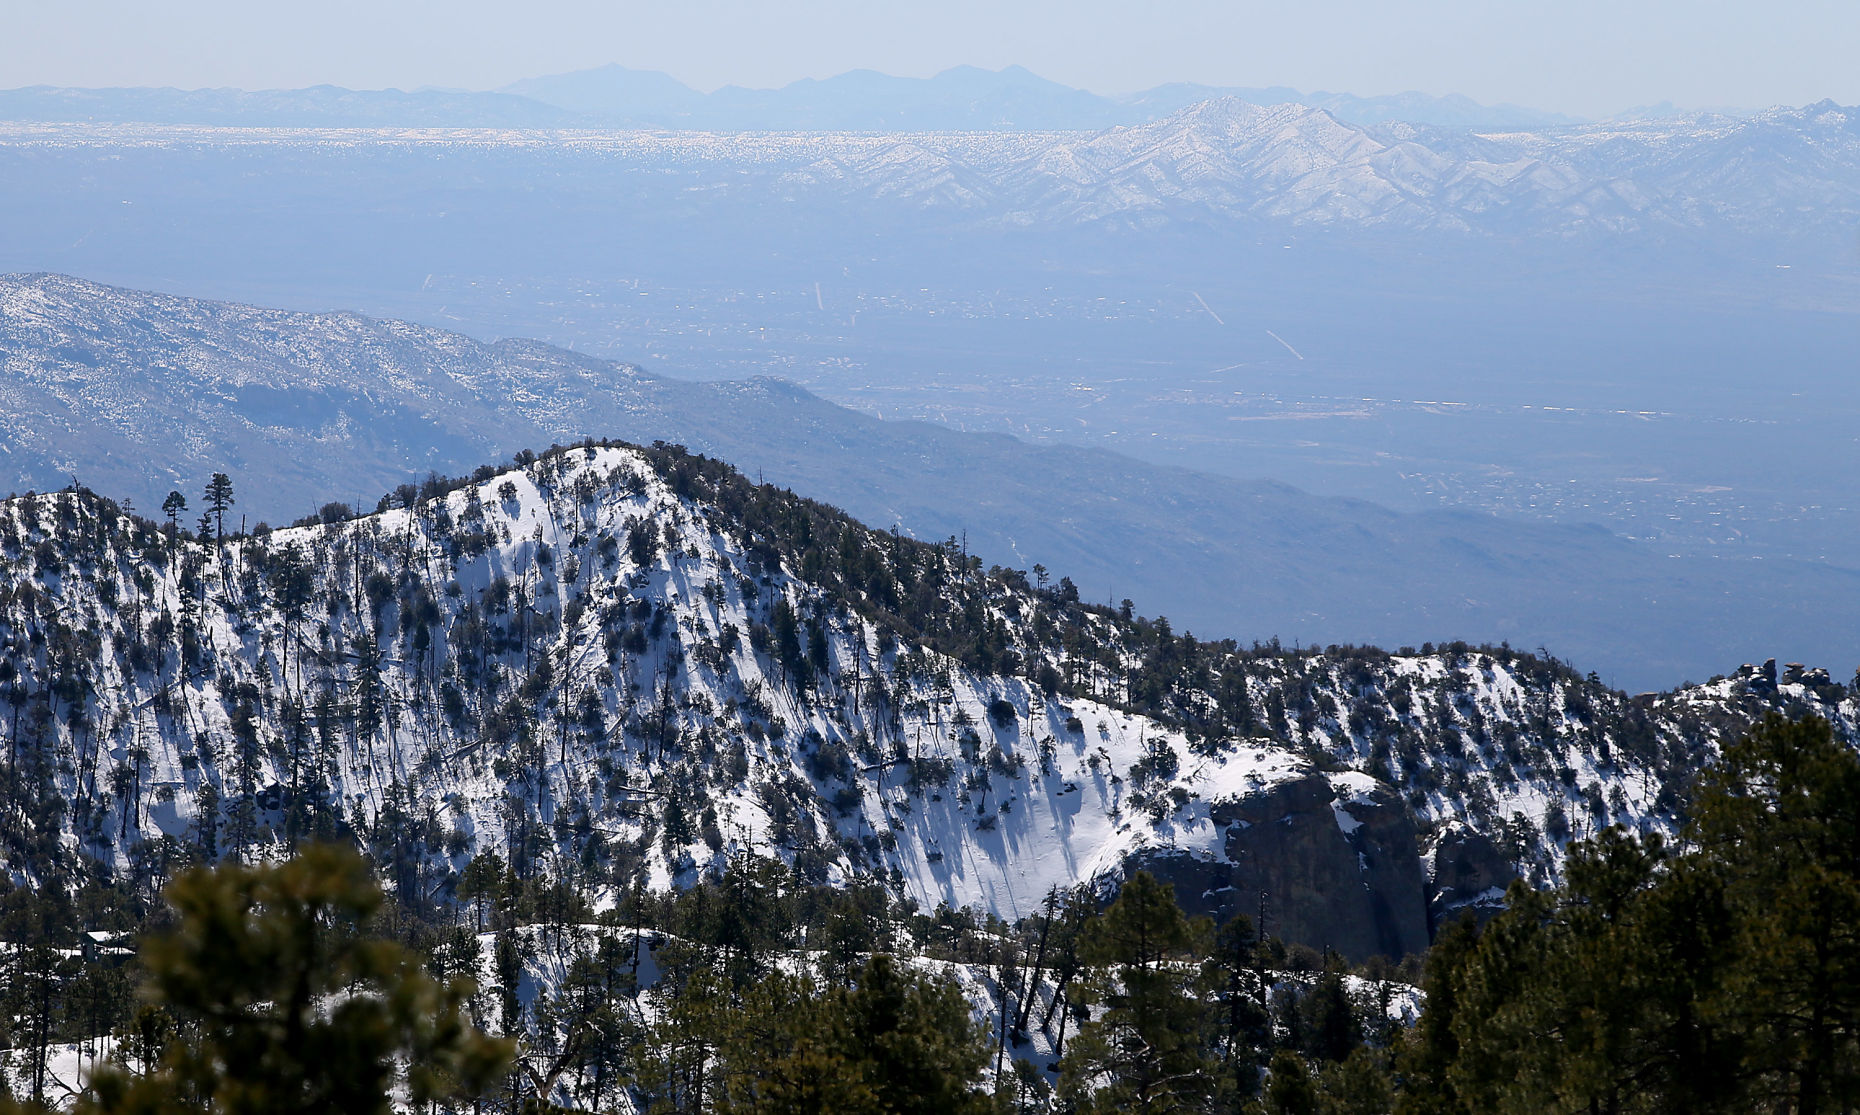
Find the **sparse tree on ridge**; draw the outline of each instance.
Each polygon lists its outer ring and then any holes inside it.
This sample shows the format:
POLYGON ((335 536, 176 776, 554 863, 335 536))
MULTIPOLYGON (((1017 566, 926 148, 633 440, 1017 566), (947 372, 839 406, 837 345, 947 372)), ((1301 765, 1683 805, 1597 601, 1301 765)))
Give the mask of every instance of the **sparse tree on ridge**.
POLYGON ((223 545, 225 530, 225 513, 234 505, 233 485, 227 473, 219 472, 212 476, 206 488, 207 511, 213 516, 216 542, 223 545))
POLYGON ((170 555, 172 556, 178 534, 178 522, 180 515, 187 510, 187 501, 179 491, 171 491, 162 503, 162 510, 168 520, 168 539, 170 555))

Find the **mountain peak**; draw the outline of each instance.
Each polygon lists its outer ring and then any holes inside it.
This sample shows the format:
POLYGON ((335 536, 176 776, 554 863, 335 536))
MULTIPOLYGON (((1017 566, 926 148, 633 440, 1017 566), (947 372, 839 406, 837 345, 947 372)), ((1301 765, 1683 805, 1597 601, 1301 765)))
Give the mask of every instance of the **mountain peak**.
POLYGON ((1554 878, 1566 839, 1609 822, 1670 831, 1680 790, 1725 737, 1782 702, 1815 708, 1853 737, 1859 707, 1807 673, 1763 684, 1736 678, 1636 703, 1547 658, 1465 643, 1391 654, 1360 646, 1301 651, 1196 641, 1158 620, 1081 603, 1071 581, 985 565, 956 542, 914 542, 675 447, 582 442, 453 479, 404 485, 364 516, 335 504, 291 527, 225 537, 216 518, 195 534, 134 516, 82 489, 0 502, 0 551, 21 558, 0 566, 0 636, 23 702, 60 700, 87 715, 33 717, 54 789, 107 823, 65 838, 33 871, 77 870, 81 857, 124 871, 135 843, 163 838, 239 855, 348 826, 367 839, 395 817, 444 816, 450 828, 417 845, 420 874, 441 876, 492 850, 523 874, 539 854, 582 864, 597 892, 617 856, 663 889, 756 848, 815 881, 867 879, 926 909, 945 903, 1019 920, 1053 891, 1145 868, 1175 880, 1200 911, 1227 917, 1268 888, 1281 936, 1358 956, 1418 951, 1435 921, 1518 873, 1554 878), (81 747, 137 750, 157 809, 84 781, 81 747), (1423 861, 1448 839, 1510 872, 1471 888, 1430 887, 1423 861), (85 660, 66 654, 75 615, 98 652, 85 660), (1294 885, 1316 863, 1326 872, 1325 897, 1294 885), (1503 753, 1506 776, 1490 776, 1479 756, 1503 753))

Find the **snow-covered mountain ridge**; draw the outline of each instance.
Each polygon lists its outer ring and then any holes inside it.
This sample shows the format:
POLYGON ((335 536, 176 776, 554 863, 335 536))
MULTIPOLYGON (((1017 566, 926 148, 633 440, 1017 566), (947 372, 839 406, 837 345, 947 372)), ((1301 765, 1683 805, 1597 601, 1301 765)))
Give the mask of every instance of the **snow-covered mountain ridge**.
POLYGON ((207 147, 438 155, 506 152, 561 168, 597 164, 607 190, 640 203, 674 195, 682 206, 775 204, 784 217, 809 204, 839 216, 889 213, 997 228, 1268 222, 1295 227, 1570 237, 1644 232, 1730 234, 1789 240, 1814 229, 1849 228, 1860 209, 1860 126, 1853 111, 1830 101, 1739 116, 1707 113, 1519 130, 1484 130, 1398 122, 1350 123, 1320 107, 1294 103, 1261 105, 1222 95, 1150 121, 1091 131, 686 131, 549 128, 285 128, 170 125, 9 123, 0 126, 0 147, 26 152, 61 148, 184 149, 207 147))
POLYGON ((1608 823, 1670 829, 1691 775, 1725 737, 1770 710, 1827 715, 1855 739, 1855 698, 1820 671, 1754 672, 1665 695, 1629 699, 1556 662, 1497 648, 1302 651, 1198 642, 1156 622, 1080 604, 1069 581, 983 566, 958 548, 899 538, 675 448, 588 444, 392 495, 376 513, 219 540, 217 515, 178 535, 81 489, 0 503, 0 695, 7 718, 6 855, 15 878, 94 865, 151 880, 196 855, 257 854, 291 840, 348 830, 395 868, 394 887, 423 897, 447 892, 474 851, 497 850, 522 871, 557 874, 611 895, 638 878, 671 886, 738 852, 779 855, 813 880, 873 877, 921 903, 981 907, 1013 921, 1051 891, 1146 863, 1172 875, 1193 905, 1249 911, 1267 890, 1275 931, 1356 954, 1424 946, 1429 915, 1488 898, 1512 862, 1539 879, 1556 874, 1562 841, 1608 823), (1352 885, 1300 892, 1336 869, 1352 885))
POLYGON ((676 442, 919 539, 963 535, 985 562, 1062 569, 1097 600, 1131 598, 1205 635, 1385 645, 1453 638, 1548 647, 1626 688, 1662 688, 1768 652, 1844 666, 1860 621, 1860 574, 1820 563, 1686 558, 1591 527, 1447 512, 1399 513, 1373 503, 1320 496, 1285 484, 1165 468, 1101 450, 1026 442, 913 422, 881 422, 774 379, 694 383, 529 340, 486 341, 415 323, 344 313, 309 313, 165 295, 45 274, 0 277, 0 492, 57 489, 76 481, 153 513, 170 490, 198 493, 214 472, 227 471, 242 490, 236 523, 285 522, 332 500, 369 499, 411 477, 463 473, 527 447, 600 438, 676 442))

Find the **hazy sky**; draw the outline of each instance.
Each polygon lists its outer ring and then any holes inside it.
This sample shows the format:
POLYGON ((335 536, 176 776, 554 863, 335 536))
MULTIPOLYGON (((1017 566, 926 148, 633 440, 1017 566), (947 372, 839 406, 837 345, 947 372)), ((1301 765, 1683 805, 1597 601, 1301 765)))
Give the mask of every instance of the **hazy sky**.
POLYGON ((663 71, 704 90, 728 83, 765 87, 861 67, 920 77, 962 63, 994 68, 1017 63, 1055 80, 1111 94, 1176 80, 1235 85, 1282 85, 1370 94, 1414 89, 1593 115, 1667 99, 1688 106, 1860 101, 1860 4, 1852 0, 1130 0, 798 0, 764 3, 729 0, 164 0, 0 0, 0 88, 31 84, 289 87, 325 82, 359 88, 442 86, 489 89, 519 78, 610 63, 663 71))

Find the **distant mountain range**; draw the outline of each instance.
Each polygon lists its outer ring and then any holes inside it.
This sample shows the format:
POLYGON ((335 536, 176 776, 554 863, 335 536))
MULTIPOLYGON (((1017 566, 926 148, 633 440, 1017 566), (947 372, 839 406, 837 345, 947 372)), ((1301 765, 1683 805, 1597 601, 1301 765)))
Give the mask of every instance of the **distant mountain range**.
POLYGON ((517 82, 500 90, 561 108, 608 118, 628 118, 667 126, 727 130, 1092 130, 1154 121, 1197 102, 1229 96, 1259 105, 1301 103, 1326 109, 1341 119, 1364 124, 1395 120, 1464 127, 1540 127, 1579 122, 1574 118, 1509 105, 1485 106, 1462 96, 1436 97, 1414 92, 1373 97, 1317 92, 1308 94, 1287 87, 1249 88, 1172 83, 1122 97, 1105 97, 1050 81, 1015 65, 996 72, 967 66, 952 68, 929 78, 900 78, 862 69, 823 80, 804 79, 778 89, 755 90, 731 85, 704 95, 660 73, 609 66, 517 82))
POLYGON ((1574 118, 1503 104, 1488 107, 1463 96, 1434 96, 1413 92, 1371 97, 1284 88, 1243 88, 1174 83, 1122 97, 1102 96, 1046 80, 1018 66, 992 71, 964 65, 927 78, 901 78, 861 69, 822 80, 805 79, 774 90, 728 86, 705 95, 662 73, 611 66, 520 81, 494 92, 415 90, 356 91, 326 85, 294 90, 131 88, 88 89, 39 86, 0 91, 0 119, 28 121, 150 123, 269 127, 500 127, 537 128, 616 127, 745 131, 1090 131, 1154 121, 1200 101, 1230 96, 1259 105, 1306 103, 1352 123, 1373 124, 1394 120, 1450 127, 1541 128, 1578 123, 1574 118))
POLYGON ((1674 557, 1595 528, 1534 524, 1463 513, 1398 513, 1360 501, 1318 497, 1273 481, 1237 481, 1142 463, 1105 451, 1049 447, 914 422, 880 422, 773 379, 715 383, 680 382, 527 340, 489 344, 424 326, 341 313, 299 313, 122 290, 57 275, 0 279, 0 487, 54 489, 78 480, 155 510, 172 487, 194 498, 212 472, 230 472, 239 490, 238 515, 286 522, 331 500, 372 506, 379 494, 430 471, 457 473, 509 452, 592 436, 681 443, 923 539, 954 538, 990 563, 1068 571, 1089 600, 1129 598, 1203 636, 1398 645, 1457 638, 1547 647, 1632 688, 1659 686, 1775 654, 1845 670, 1850 632, 1860 628, 1860 572, 1802 561, 1733 562, 1674 557))
MULTIPOLYGON (((660 212, 647 222, 732 219, 765 206, 784 223, 819 221, 837 233, 860 221, 922 228, 940 221, 997 230, 1268 221, 1318 227, 1561 237, 1678 231, 1826 245, 1860 221, 1860 113, 1828 102, 1743 116, 1701 114, 1527 130, 1488 131, 1406 122, 1352 124, 1329 109, 1290 103, 1264 106, 1231 96, 1196 102, 1158 120, 1094 131, 931 131, 933 113, 898 112, 891 131, 844 130, 856 122, 826 113, 802 118, 800 130, 738 132, 627 130, 558 134, 523 130, 526 103, 559 125, 574 112, 505 94, 401 94, 378 104, 367 96, 324 89, 301 103, 284 94, 177 94, 172 113, 158 92, 136 94, 147 118, 187 116, 178 106, 224 104, 223 123, 289 118, 290 127, 220 134, 241 147, 241 176, 251 157, 386 159, 417 165, 438 154, 490 165, 465 180, 447 171, 447 193, 483 190, 517 170, 528 197, 532 160, 550 160, 553 180, 598 197, 604 226, 660 212), (379 108, 366 129, 305 131, 311 125, 379 108), (424 130, 385 127, 393 105, 426 113, 424 130), (503 125, 464 129, 476 99, 502 115, 503 125), (498 153, 522 151, 521 168, 503 167, 498 153)), ((132 143, 144 159, 169 146, 209 160, 217 140, 183 124, 14 124, 0 146, 0 159, 48 147, 80 150, 132 143)), ((31 115, 17 103, 41 96, 108 119, 104 93, 0 93, 0 117, 31 115)), ((1002 108, 998 118, 1057 120, 1066 99, 1029 83, 1020 108, 1002 108)), ((26 164, 17 191, 48 171, 42 159, 26 164)), ((887 102, 876 94, 864 102, 876 112, 887 102)))
POLYGON ((1860 114, 1829 102, 1741 117, 1705 115, 1490 134, 1404 123, 1368 126, 1346 123, 1328 110, 1293 103, 1264 107, 1231 96, 1199 102, 1156 122, 1077 137, 1052 137, 1009 148, 1001 144, 943 144, 906 137, 867 158, 827 159, 787 174, 784 185, 816 184, 825 189, 986 214, 1009 226, 1104 221, 1151 223, 1163 218, 1272 219, 1304 224, 1525 233, 1613 233, 1648 228, 1715 228, 1791 236, 1806 228, 1851 227, 1860 209, 1860 114))

